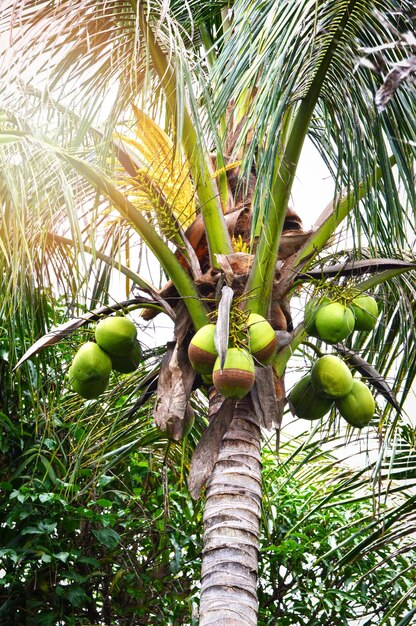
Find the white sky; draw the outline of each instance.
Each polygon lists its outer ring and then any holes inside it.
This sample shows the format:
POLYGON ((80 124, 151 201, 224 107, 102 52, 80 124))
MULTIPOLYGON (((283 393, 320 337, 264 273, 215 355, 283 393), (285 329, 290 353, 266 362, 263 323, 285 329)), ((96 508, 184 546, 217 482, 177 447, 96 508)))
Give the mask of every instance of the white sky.
POLYGON ((323 161, 309 139, 306 139, 301 155, 298 168, 298 174, 294 182, 292 189, 292 206, 302 219, 304 229, 307 230, 312 227, 318 217, 328 203, 332 200, 334 191, 334 183, 323 161))

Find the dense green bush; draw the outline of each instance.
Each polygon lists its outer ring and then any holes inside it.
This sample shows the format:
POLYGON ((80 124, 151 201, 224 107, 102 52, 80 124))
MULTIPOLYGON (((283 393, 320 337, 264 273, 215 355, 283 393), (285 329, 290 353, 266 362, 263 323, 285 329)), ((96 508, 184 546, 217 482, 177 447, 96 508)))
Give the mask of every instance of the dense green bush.
MULTIPOLYGON (((33 626, 99 624, 187 624, 197 598, 196 584, 200 559, 201 506, 191 501, 186 492, 184 472, 188 456, 182 445, 171 442, 154 427, 148 402, 135 409, 137 379, 145 373, 139 370, 136 376, 113 376, 110 393, 96 402, 85 402, 67 388, 66 372, 75 349, 88 335, 88 329, 28 362, 18 371, 13 371, 14 364, 34 337, 25 338, 24 326, 27 321, 16 315, 13 326, 8 325, 0 342, 0 457, 2 481, 0 487, 0 625, 33 626)), ((57 301, 45 309, 55 316, 37 324, 33 318, 32 333, 40 336, 65 312, 57 301)), ((38 308, 44 311, 46 302, 43 298, 38 308)), ((160 357, 155 350, 153 366, 160 357)))
POLYGON ((3 483, 1 543, 3 547, 0 553, 2 566, 0 624, 27 624, 31 626, 91 624, 186 624, 192 611, 200 554, 200 536, 194 531, 199 528, 199 511, 186 496, 171 484, 169 493, 165 492, 158 468, 152 470, 147 463, 133 455, 129 462, 129 474, 122 477, 130 482, 128 486, 113 475, 102 476, 91 491, 81 495, 49 492, 38 478, 29 486, 13 487, 12 483, 3 483))

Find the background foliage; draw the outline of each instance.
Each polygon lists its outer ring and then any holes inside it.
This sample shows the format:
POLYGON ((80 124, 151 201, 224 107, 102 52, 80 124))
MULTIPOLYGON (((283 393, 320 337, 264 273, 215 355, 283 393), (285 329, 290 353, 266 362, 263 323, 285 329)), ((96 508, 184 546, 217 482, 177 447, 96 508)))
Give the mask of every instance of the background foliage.
MULTIPOLYGON (((173 443, 154 428, 148 402, 137 408, 137 384, 144 371, 113 381, 107 398, 83 403, 66 387, 65 372, 81 334, 36 357, 39 369, 29 362, 18 375, 11 370, 19 351, 19 341, 4 333, 1 346, 1 460, 2 472, 0 518, 0 624, 22 626, 109 624, 116 626, 196 624, 199 587, 203 499, 195 502, 187 494, 186 479, 190 456, 205 422, 204 398, 196 399, 198 418, 194 429, 183 444, 173 443), (32 379, 41 368, 44 357, 49 369, 42 382, 46 390, 42 401, 51 407, 41 413, 36 402, 37 390, 32 379), (117 444, 123 431, 123 448, 117 444)), ((404 529, 398 522, 390 528, 388 514, 395 502, 382 494, 375 503, 367 477, 360 481, 346 465, 324 451, 307 434, 282 442, 279 460, 272 449, 273 441, 267 442, 263 451, 264 479, 263 527, 260 564, 260 625, 319 625, 350 624, 357 616, 364 615, 366 625, 379 624, 397 602, 401 606, 385 624, 397 625, 399 617, 413 613, 411 592, 416 583, 413 528, 404 529), (378 540, 388 533, 388 544, 378 540)), ((65 308, 49 294, 31 292, 48 305, 50 319, 32 320, 40 332, 65 314, 65 308)), ((146 365, 150 371, 161 357, 157 350, 147 352, 146 365)), ((12 330, 3 317, 3 329, 12 330)), ((342 437, 338 443, 341 449, 346 443, 342 437)))

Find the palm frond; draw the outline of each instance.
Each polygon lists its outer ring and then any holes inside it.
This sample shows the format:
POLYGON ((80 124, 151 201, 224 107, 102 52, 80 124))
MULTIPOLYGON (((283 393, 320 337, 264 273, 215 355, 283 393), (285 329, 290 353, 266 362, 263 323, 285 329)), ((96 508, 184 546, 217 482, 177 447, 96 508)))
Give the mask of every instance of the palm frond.
MULTIPOLYGON (((98 210, 102 193, 117 207, 124 222, 124 227, 127 231, 131 223, 147 243, 152 251, 156 252, 155 245, 165 259, 165 270, 170 274, 177 269, 184 282, 189 288, 187 303, 192 309, 196 307, 202 313, 203 309, 191 280, 182 267, 178 260, 149 223, 129 200, 101 173, 89 165, 88 160, 84 160, 58 147, 53 147, 43 139, 39 140, 26 133, 15 130, 16 136, 19 140, 20 146, 14 144, 5 146, 2 151, 7 150, 3 160, 10 160, 9 151, 15 148, 20 159, 16 178, 7 175, 7 168, 3 174, 3 183, 14 203, 12 214, 19 223, 17 228, 21 235, 21 240, 25 245, 28 239, 23 234, 27 227, 18 206, 26 203, 30 200, 33 207, 39 207, 39 213, 33 214, 41 216, 38 225, 40 241, 46 237, 47 229, 56 231, 56 226, 52 222, 56 210, 55 206, 51 209, 51 195, 43 206, 42 198, 29 198, 31 193, 39 193, 39 182, 32 173, 32 188, 28 184, 28 178, 25 174, 25 169, 39 168, 49 161, 55 165, 52 171, 65 180, 62 189, 64 211, 57 213, 61 220, 66 218, 71 226, 73 241, 80 243, 82 249, 81 223, 74 202, 75 196, 73 186, 76 181, 71 173, 72 180, 66 180, 65 167, 56 165, 55 156, 58 155, 79 173, 84 180, 81 184, 85 187, 85 179, 90 183, 89 191, 91 198, 89 222, 84 223, 93 236, 104 221, 111 222, 115 218, 106 211, 98 210), (17 189, 16 182, 21 176, 22 184, 17 189), (27 196, 22 195, 22 187, 27 190, 27 196)), ((109 274, 107 268, 102 276, 97 276, 98 294, 108 289, 109 274)), ((49 192, 50 180, 40 179, 43 186, 40 193, 45 194, 49 192)), ((113 245, 117 239, 113 237, 106 238, 104 233, 104 241, 113 245)), ((28 247, 24 256, 31 260, 30 251, 28 247)), ((201 324, 205 319, 205 313, 195 324, 201 324)), ((58 203, 62 195, 58 190, 58 203)), ((28 218, 28 224, 32 219, 32 213, 28 218)), ((55 194, 59 186, 55 184, 55 194)), ((96 297, 92 303, 96 306, 96 297)), ((52 166, 48 163, 48 170, 52 166)), ((85 206, 85 201, 80 205, 85 206)))
MULTIPOLYGON (((387 494, 381 485, 375 497, 371 482, 372 464, 366 464, 362 454, 358 454, 354 470, 351 461, 351 446, 347 450, 343 436, 327 434, 331 439, 331 453, 323 451, 328 438, 322 438, 322 430, 316 428, 309 434, 303 433, 297 437, 283 434, 280 449, 280 465, 270 464, 269 453, 273 459, 274 452, 265 446, 263 459, 265 482, 263 508, 264 530, 266 537, 263 550, 266 560, 262 565, 266 572, 269 564, 276 559, 278 565, 288 569, 297 579, 296 590, 305 583, 304 594, 308 593, 308 580, 313 581, 312 587, 315 596, 317 585, 321 585, 323 595, 329 588, 335 593, 340 590, 340 604, 344 601, 351 607, 359 598, 349 597, 350 585, 359 590, 359 584, 374 585, 378 600, 374 605, 366 592, 352 611, 351 617, 365 616, 370 620, 372 615, 386 615, 386 623, 394 623, 388 621, 388 616, 403 616, 409 610, 409 595, 413 588, 412 578, 407 575, 407 567, 413 568, 414 540, 414 498, 407 499, 407 490, 414 486, 414 481, 394 482, 387 494), (296 560, 307 543, 307 564, 298 570, 296 560), (385 607, 380 599, 385 595, 391 600, 392 593, 395 599, 385 607), (345 514, 349 521, 345 525, 345 514), (345 463, 347 453, 350 459, 345 463)), ((313 602, 311 608, 315 616, 332 621, 327 612, 339 615, 340 605, 334 608, 332 592, 328 604, 313 602)), ((286 600, 284 593, 274 606, 277 613, 286 600)), ((290 595, 292 589, 288 586, 285 591, 290 595)), ((378 446, 374 438, 373 447, 378 446)))
MULTIPOLYGON (((235 15, 234 34, 227 43, 218 64, 218 74, 228 76, 215 98, 218 114, 236 93, 247 92, 252 95, 250 110, 240 140, 240 145, 248 144, 245 153, 245 172, 255 167, 258 177, 257 194, 254 199, 254 212, 263 215, 264 223, 275 233, 266 237, 269 247, 279 228, 266 217, 273 195, 274 185, 280 202, 290 188, 293 172, 303 140, 300 126, 309 124, 306 108, 316 105, 309 131, 333 172, 337 194, 342 185, 356 191, 358 201, 361 181, 371 178, 377 166, 381 168, 382 178, 365 200, 357 205, 354 223, 360 224, 354 236, 357 243, 364 237, 370 240, 372 249, 391 255, 393 251, 392 240, 406 244, 409 232, 409 218, 403 210, 397 183, 391 172, 389 158, 392 151, 398 163, 398 175, 409 195, 405 202, 414 203, 412 187, 412 122, 405 122, 404 139, 398 147, 386 125, 398 126, 400 117, 391 110, 391 117, 379 118, 371 98, 374 93, 373 76, 368 76, 369 70, 354 66, 354 60, 359 57, 359 47, 370 37, 386 45, 392 41, 392 32, 385 25, 396 20, 395 4, 387 1, 378 5, 376 13, 370 2, 334 2, 317 7, 306 3, 273 8, 270 14, 268 6, 259 15, 257 3, 237 3, 234 8, 235 15), (293 120, 285 148, 280 141, 290 107, 293 120), (290 146, 289 164, 284 165, 284 155, 290 146), (279 18, 285 21, 285 34, 283 38, 279 18)), ((410 94, 404 89, 397 103, 407 108, 406 120, 415 118, 410 114, 410 94)), ((411 23, 404 13, 410 9, 410 3, 404 3, 399 17, 404 23, 411 23)))
POLYGON ((181 157, 180 153, 176 151, 172 141, 157 124, 136 107, 133 107, 136 123, 136 139, 130 142, 145 159, 145 173, 159 187, 172 211, 182 228, 186 229, 195 218, 196 214, 195 195, 194 187, 190 178, 189 166, 181 157))

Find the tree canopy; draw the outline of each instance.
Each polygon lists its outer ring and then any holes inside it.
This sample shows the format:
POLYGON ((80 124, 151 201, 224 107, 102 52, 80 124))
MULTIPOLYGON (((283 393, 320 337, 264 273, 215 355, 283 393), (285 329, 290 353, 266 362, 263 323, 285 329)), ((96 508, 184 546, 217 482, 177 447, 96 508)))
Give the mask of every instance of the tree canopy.
MULTIPOLYGON (((414 341, 414 229, 415 189, 414 6, 409 0, 294 2, 137 2, 133 0, 20 0, 1 4, 0 33, 5 44, 0 63, 0 341, 0 406, 3 479, 3 602, 0 619, 31 623, 198 623, 200 557, 222 549, 221 537, 209 538, 209 514, 202 537, 202 511, 222 485, 231 489, 223 515, 223 528, 236 530, 232 511, 247 509, 250 519, 241 531, 250 558, 244 576, 238 559, 232 564, 243 582, 213 583, 202 565, 202 597, 221 598, 226 611, 227 584, 248 601, 243 624, 257 624, 257 594, 260 601, 258 624, 287 624, 344 623, 358 614, 365 624, 410 624, 413 617, 414 425, 406 410, 416 372, 414 341), (336 407, 301 435, 296 434, 283 380, 306 372, 324 354, 337 354, 374 392, 377 406, 368 426, 359 431, 346 427, 336 407), (247 346, 247 315, 255 313, 270 320, 278 346, 271 366, 257 367, 252 390, 243 403, 223 401, 190 365, 186 350, 195 331, 212 321, 219 330, 221 360, 231 344, 247 346), (111 373, 110 384, 98 400, 85 401, 73 393, 67 371, 80 344, 93 340, 96 320, 119 313, 130 316, 138 328, 144 359, 132 374, 111 373), (360 293, 373 295, 381 312, 371 333, 354 330, 341 342, 325 340, 306 329, 305 301, 328 298, 347 308, 360 293), (290 195, 304 141, 308 135, 334 180, 334 194, 313 228, 305 232, 290 195), (376 451, 353 469, 338 460, 347 442, 376 451), (224 446, 238 455, 240 490, 231 483, 224 446), (263 493, 260 486, 260 425, 273 442, 262 444, 263 493), (174 341, 160 340, 165 319, 174 330, 174 341), (185 420, 196 416, 190 433, 181 441, 185 420), (279 459, 270 452, 277 442, 279 459), (158 341, 150 336, 154 323, 158 341)), ((205 626, 213 609, 202 603, 200 625, 205 626)), ((213 573, 212 580, 228 576, 227 564, 213 573)))

